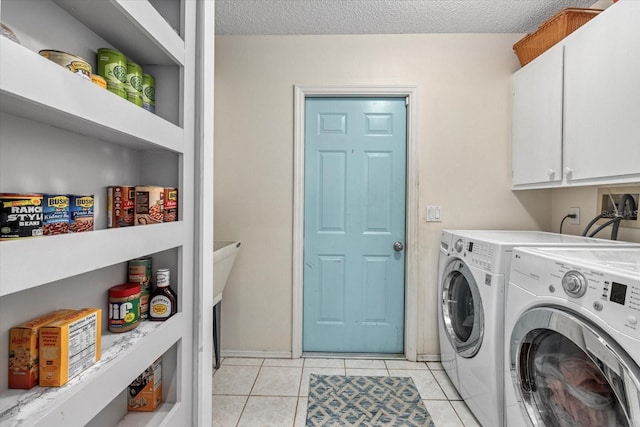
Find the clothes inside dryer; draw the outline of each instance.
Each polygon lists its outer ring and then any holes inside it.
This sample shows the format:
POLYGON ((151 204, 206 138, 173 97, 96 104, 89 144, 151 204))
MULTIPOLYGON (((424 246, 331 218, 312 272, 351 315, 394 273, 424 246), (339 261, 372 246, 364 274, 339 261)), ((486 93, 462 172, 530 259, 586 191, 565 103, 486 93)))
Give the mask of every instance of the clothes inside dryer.
MULTIPOLYGON (((614 389, 614 385, 623 383, 616 373, 599 360, 594 360, 565 336, 554 332, 548 332, 540 335, 530 347, 525 365, 529 373, 529 384, 532 400, 545 426, 556 427, 623 427, 630 426, 614 389)), ((624 393, 623 388, 616 391, 624 393)))

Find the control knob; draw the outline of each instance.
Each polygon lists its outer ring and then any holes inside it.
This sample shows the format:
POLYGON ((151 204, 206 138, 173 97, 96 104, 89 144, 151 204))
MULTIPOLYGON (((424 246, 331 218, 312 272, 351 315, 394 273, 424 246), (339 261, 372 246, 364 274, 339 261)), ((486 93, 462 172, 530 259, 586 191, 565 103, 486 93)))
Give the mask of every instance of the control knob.
POLYGON ((585 293, 587 289, 587 279, 578 271, 573 270, 566 273, 562 279, 562 285, 565 291, 569 296, 577 298, 582 297, 585 293))
POLYGON ((463 241, 462 239, 458 239, 454 244, 454 248, 456 252, 460 253, 463 250, 464 246, 463 241))

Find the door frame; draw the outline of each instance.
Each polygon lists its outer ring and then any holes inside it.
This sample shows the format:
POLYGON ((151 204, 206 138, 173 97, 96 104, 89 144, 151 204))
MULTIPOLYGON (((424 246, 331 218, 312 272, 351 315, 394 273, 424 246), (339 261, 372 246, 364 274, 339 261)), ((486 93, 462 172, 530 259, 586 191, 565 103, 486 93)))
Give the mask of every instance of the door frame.
POLYGON ((294 85, 294 175, 293 250, 292 329, 292 358, 302 357, 303 323, 303 255, 304 233, 304 186, 305 98, 310 97, 342 97, 346 98, 369 97, 382 97, 405 98, 407 103, 406 213, 405 260, 405 300, 404 355, 410 361, 417 361, 418 276, 418 226, 419 216, 418 193, 418 150, 417 127, 418 123, 417 86, 381 86, 369 85, 337 86, 333 85, 319 86, 294 85))

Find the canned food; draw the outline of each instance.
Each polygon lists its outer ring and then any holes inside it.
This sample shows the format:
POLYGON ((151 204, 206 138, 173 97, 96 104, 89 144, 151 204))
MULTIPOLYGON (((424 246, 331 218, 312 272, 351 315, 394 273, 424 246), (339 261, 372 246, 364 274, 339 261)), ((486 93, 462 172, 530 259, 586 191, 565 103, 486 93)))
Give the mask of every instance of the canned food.
POLYGON ((163 222, 163 208, 164 188, 156 186, 137 186, 135 189, 135 225, 143 225, 163 222))
POLYGON ((133 283, 140 283, 140 315, 142 319, 147 319, 149 310, 149 301, 151 290, 152 258, 149 257, 143 258, 128 261, 128 282, 133 283))
POLYGON ((86 79, 91 81, 92 66, 87 61, 82 58, 65 52, 54 50, 40 50, 38 54, 64 67, 86 79))
POLYGON ((178 215, 178 190, 175 188, 165 188, 164 191, 163 217, 163 222, 170 222, 177 221, 178 215))
POLYGON ((82 232, 94 230, 94 195, 69 195, 70 217, 69 232, 82 232))
POLYGON ((143 88, 142 92, 143 98, 143 108, 153 113, 155 112, 155 78, 148 74, 143 74, 143 88))
POLYGON ((42 236, 43 232, 42 227, 42 194, 24 194, 0 193, 0 240, 10 240, 18 238, 33 237, 42 236))
POLYGON ((70 216, 69 203, 69 198, 67 195, 49 194, 43 194, 43 235, 49 235, 66 234, 69 230, 69 220, 70 216))
POLYGON ((126 84, 125 82, 127 92, 132 92, 137 94, 141 96, 143 88, 143 78, 142 69, 139 65, 131 61, 127 61, 127 71, 126 84))
POLYGON ((93 83, 105 89, 107 88, 107 83, 105 79, 101 76, 96 74, 92 74, 91 79, 92 83, 93 83))
POLYGON ((127 64, 126 57, 120 52, 116 50, 108 48, 100 48, 97 52, 97 60, 98 74, 106 79, 109 89, 109 83, 113 83, 115 88, 122 88, 123 90, 127 79, 127 64))
POLYGON ((113 228, 126 227, 134 225, 135 202, 135 186, 112 186, 107 189, 108 208, 107 217, 107 228, 113 228))
POLYGON ((113 93, 122 98, 127 99, 127 93, 125 89, 124 85, 121 84, 108 81, 107 84, 107 90, 113 93))
POLYGON ((140 321, 140 284, 134 283, 128 283, 114 286, 109 289, 109 305, 108 326, 110 331, 117 333, 130 331, 138 326, 140 321))
POLYGON ((141 93, 129 92, 127 92, 127 99, 128 101, 133 103, 138 106, 141 107, 143 106, 143 99, 141 93))

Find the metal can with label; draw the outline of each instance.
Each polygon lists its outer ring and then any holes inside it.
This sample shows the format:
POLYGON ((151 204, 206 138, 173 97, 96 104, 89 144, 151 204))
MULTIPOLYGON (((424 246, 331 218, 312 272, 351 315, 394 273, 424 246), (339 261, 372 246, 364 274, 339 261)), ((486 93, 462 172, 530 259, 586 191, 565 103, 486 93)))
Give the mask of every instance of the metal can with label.
POLYGON ((126 227, 134 225, 135 202, 135 186, 112 186, 107 188, 107 201, 108 205, 107 218, 107 228, 113 228, 126 227))
POLYGON ((43 215, 42 210, 42 194, 30 194, 0 193, 0 240, 10 240, 18 238, 37 237, 43 235, 42 224, 43 215))
POLYGON ((159 223, 163 222, 163 210, 164 188, 157 186, 135 186, 135 225, 143 225, 159 223))
POLYGON ((164 192, 163 222, 172 222, 177 221, 178 217, 178 190, 175 188, 165 187, 164 192))
POLYGON ((125 88, 125 84, 127 80, 127 61, 125 55, 116 50, 108 48, 100 48, 97 52, 97 64, 98 74, 106 80, 108 90, 123 98, 127 99, 127 93, 125 88))
POLYGON ((75 74, 79 75, 87 80, 91 80, 92 66, 87 61, 82 58, 65 52, 54 50, 45 50, 47 49, 38 51, 40 55, 66 68, 75 74))
POLYGON ((50 235, 65 234, 69 232, 69 220, 70 216, 69 203, 69 198, 67 195, 51 194, 43 194, 43 235, 50 235))
POLYGON ((152 269, 152 257, 148 257, 144 258, 136 259, 128 261, 128 282, 133 283, 140 283, 140 314, 142 319, 147 319, 149 310, 149 300, 151 291, 152 269))
POLYGON ((70 213, 69 226, 69 232, 73 233, 91 231, 94 229, 94 195, 69 195, 69 209, 70 213))
POLYGON ((142 69, 139 65, 131 61, 127 61, 127 73, 125 87, 128 93, 128 99, 132 102, 136 102, 130 98, 136 99, 140 99, 140 105, 142 105, 142 101, 143 79, 142 69))
POLYGON ((149 74, 144 73, 143 76, 143 85, 142 94, 143 104, 143 108, 150 112, 155 113, 155 78, 149 74))

